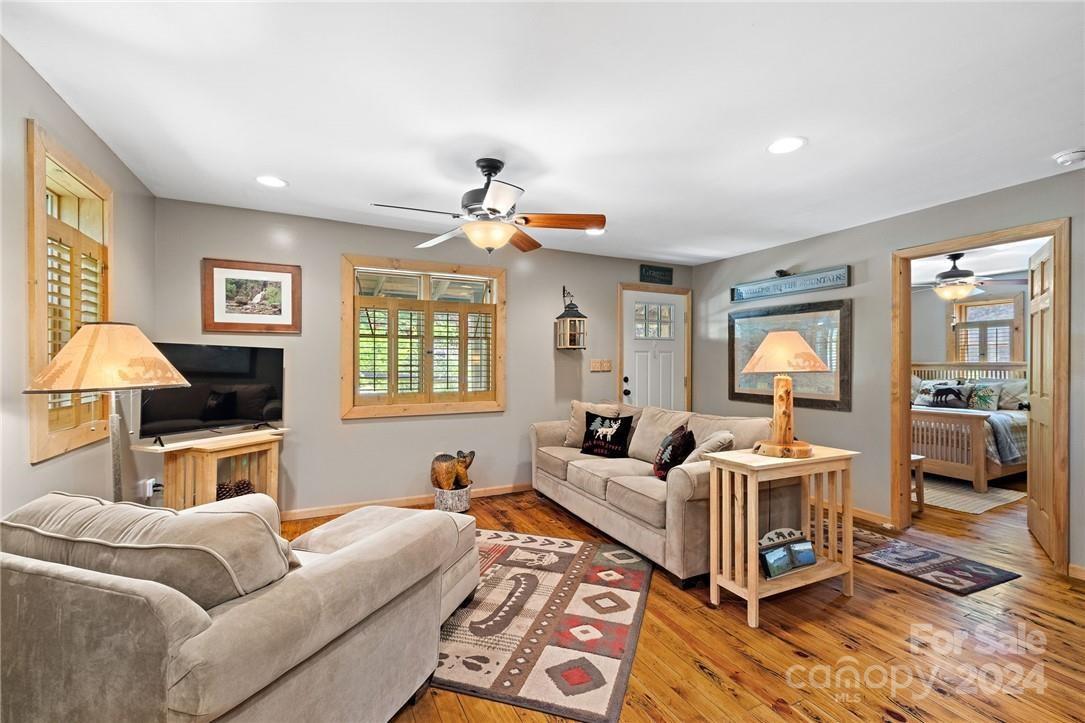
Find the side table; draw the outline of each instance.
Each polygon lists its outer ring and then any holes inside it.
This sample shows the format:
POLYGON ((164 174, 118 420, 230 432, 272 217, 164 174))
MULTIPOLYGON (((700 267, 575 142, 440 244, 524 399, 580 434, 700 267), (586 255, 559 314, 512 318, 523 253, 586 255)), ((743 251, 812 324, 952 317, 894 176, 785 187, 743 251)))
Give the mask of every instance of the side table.
POLYGON ((799 459, 762 456, 745 449, 705 455, 711 462, 709 507, 710 511, 710 601, 718 607, 721 588, 747 600, 748 626, 759 627, 759 599, 833 577, 842 576, 842 594, 850 596, 853 590, 851 472, 852 460, 858 452, 814 445, 812 457, 799 459), (761 484, 791 478, 801 487, 801 516, 799 529, 813 542, 817 559, 815 564, 769 579, 762 575, 759 557, 759 492, 761 484), (842 541, 838 545, 837 524, 842 528, 842 541))

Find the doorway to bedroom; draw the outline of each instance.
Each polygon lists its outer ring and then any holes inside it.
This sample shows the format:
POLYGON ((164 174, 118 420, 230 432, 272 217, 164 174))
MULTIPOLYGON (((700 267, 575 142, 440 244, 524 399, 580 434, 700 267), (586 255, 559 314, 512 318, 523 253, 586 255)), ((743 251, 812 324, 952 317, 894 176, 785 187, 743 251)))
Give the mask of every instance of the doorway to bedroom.
POLYGON ((1067 572, 1069 495, 1068 490, 1069 221, 1063 219, 904 249, 893 255, 892 486, 892 519, 902 529, 931 507, 966 515, 987 515, 1002 528, 1028 530, 1059 572, 1067 572))

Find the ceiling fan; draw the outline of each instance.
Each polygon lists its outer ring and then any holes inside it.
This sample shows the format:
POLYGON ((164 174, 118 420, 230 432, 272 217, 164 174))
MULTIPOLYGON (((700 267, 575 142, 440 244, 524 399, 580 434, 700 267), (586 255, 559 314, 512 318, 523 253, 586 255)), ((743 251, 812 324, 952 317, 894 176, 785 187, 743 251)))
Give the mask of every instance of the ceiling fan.
POLYGON ((961 252, 947 254, 946 258, 951 261, 951 268, 937 274, 933 283, 925 284, 916 284, 917 287, 927 287, 932 289, 937 296, 946 301, 959 301, 970 296, 985 293, 980 287, 993 281, 998 283, 1013 284, 1028 284, 1027 279, 993 279, 989 277, 976 276, 973 271, 959 268, 957 262, 966 255, 961 252))
POLYGON ((461 212, 449 212, 378 203, 373 206, 444 215, 464 222, 460 225, 415 247, 430 248, 462 234, 474 245, 490 253, 508 244, 523 252, 529 252, 541 247, 540 243, 530 236, 524 229, 537 228, 583 230, 592 235, 599 235, 605 232, 606 216, 601 214, 516 213, 516 203, 524 192, 522 188, 495 178, 505 166, 504 161, 492 158, 479 158, 475 164, 486 180, 483 186, 469 190, 461 198, 461 212))

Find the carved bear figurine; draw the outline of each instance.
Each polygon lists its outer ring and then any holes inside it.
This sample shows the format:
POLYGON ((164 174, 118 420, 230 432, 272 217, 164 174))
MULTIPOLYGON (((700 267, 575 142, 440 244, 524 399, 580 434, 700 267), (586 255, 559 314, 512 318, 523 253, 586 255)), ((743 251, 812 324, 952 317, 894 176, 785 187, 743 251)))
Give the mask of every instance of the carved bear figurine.
POLYGON ((465 488, 471 484, 467 471, 476 456, 474 451, 466 452, 458 451, 456 456, 445 454, 437 455, 433 460, 431 466, 431 483, 433 487, 447 490, 465 488))

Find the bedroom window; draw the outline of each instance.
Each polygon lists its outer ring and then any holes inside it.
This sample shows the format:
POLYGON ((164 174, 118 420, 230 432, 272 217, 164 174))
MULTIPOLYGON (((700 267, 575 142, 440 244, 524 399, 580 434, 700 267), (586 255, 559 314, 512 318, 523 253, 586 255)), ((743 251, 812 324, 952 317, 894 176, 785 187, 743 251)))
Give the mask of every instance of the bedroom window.
MULTIPOLYGON (((112 228, 112 190, 88 168, 61 147, 33 121, 27 121, 28 199, 28 281, 31 292, 28 313, 29 372, 33 375, 43 368, 85 323, 109 320, 109 256, 112 228)), ((103 395, 96 393, 36 395, 27 398, 32 464, 108 437, 108 427, 103 421, 109 412, 103 395)))
POLYGON ((489 267, 475 267, 344 255, 343 260, 343 344, 341 383, 341 410, 343 419, 392 416, 498 411, 504 406, 504 269, 489 267))
POLYGON ((951 322, 954 360, 960 362, 1001 362, 1022 361, 1024 356, 1023 311, 1023 296, 1019 297, 959 303, 954 306, 954 316, 951 322))

